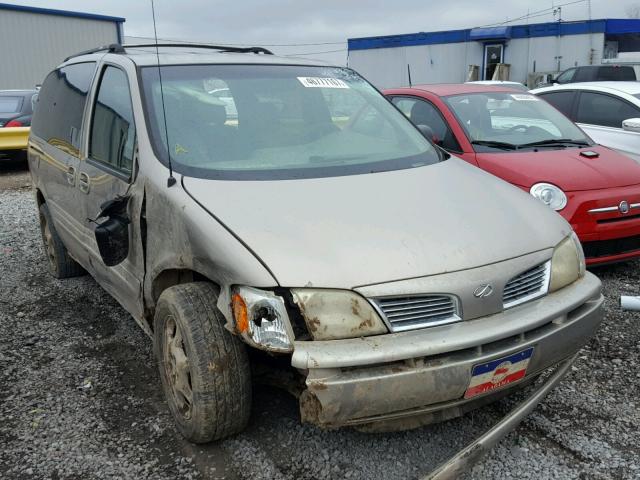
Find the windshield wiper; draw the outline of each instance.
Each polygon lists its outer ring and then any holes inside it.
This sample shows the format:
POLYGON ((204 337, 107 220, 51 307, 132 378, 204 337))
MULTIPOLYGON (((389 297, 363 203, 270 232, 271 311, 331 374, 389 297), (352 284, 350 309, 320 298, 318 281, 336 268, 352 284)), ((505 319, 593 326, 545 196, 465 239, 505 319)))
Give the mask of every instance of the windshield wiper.
POLYGON ((524 148, 538 146, 543 146, 566 145, 589 146, 589 143, 583 140, 561 139, 549 139, 528 143, 518 145, 517 148, 524 148))
POLYGON ((475 140, 471 142, 474 145, 478 145, 492 147, 507 150, 514 150, 518 148, 518 146, 510 143, 498 141, 484 140, 475 140))

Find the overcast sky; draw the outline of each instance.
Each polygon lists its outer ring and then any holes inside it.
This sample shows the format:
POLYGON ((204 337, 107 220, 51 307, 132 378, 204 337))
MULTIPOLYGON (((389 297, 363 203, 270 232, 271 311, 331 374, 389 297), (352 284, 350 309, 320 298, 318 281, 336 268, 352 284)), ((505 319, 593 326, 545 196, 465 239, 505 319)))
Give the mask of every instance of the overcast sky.
MULTIPOLYGON (((309 58, 345 63, 347 38, 467 28, 503 22, 530 14, 529 23, 553 21, 552 5, 574 4, 562 6, 562 20, 575 20, 588 18, 588 2, 571 0, 445 0, 326 0, 320 1, 298 0, 239 0, 233 1, 177 0, 155 0, 158 36, 162 38, 225 44, 278 45, 285 44, 317 44, 294 47, 268 47, 280 54, 304 53, 309 58)), ((97 13, 127 18, 124 27, 126 36, 152 37, 153 33, 150 0, 116 0, 88 2, 84 0, 34 0, 8 1, 15 4, 97 13)), ((640 0, 591 0, 592 18, 626 18, 629 8, 637 7, 640 13, 640 0)), ((513 24, 527 23, 527 19, 521 19, 513 24)))

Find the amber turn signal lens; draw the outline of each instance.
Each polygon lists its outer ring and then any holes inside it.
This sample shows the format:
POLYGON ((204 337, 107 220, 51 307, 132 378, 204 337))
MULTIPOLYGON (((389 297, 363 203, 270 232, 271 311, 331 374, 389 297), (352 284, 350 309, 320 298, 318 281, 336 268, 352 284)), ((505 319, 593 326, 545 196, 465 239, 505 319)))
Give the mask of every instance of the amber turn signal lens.
POLYGON ((246 303, 240 295, 236 293, 232 297, 232 308, 234 316, 237 329, 239 333, 244 333, 248 330, 249 326, 248 321, 248 313, 246 303))

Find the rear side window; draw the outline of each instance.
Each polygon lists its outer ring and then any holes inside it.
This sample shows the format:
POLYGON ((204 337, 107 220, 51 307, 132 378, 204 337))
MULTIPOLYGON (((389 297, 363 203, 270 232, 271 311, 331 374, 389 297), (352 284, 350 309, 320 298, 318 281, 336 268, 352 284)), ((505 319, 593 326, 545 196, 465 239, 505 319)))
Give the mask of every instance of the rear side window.
POLYGON ((19 113, 22 105, 22 97, 6 96, 0 96, 0 114, 5 113, 19 113))
POLYGON ((605 126, 609 127, 622 128, 622 122, 627 119, 640 117, 640 111, 626 102, 613 96, 592 92, 582 92, 579 99, 576 120, 579 123, 605 126))
POLYGON ((631 67, 606 66, 601 68, 600 66, 597 80, 602 81, 635 81, 636 77, 634 69, 631 67))
POLYGON ((104 70, 101 78, 92 117, 89 152, 89 157, 125 174, 130 174, 132 170, 135 142, 135 127, 128 81, 125 73, 117 67, 107 66, 104 70))
POLYGON ((69 65, 55 70, 47 76, 38 95, 37 112, 34 116, 32 126, 32 132, 49 143, 74 155, 78 155, 82 119, 87 96, 95 69, 95 62, 82 63, 69 65))
POLYGON ((539 95, 541 97, 552 105, 566 116, 572 119, 572 108, 575 96, 575 92, 571 91, 562 91, 558 92, 546 93, 539 95))

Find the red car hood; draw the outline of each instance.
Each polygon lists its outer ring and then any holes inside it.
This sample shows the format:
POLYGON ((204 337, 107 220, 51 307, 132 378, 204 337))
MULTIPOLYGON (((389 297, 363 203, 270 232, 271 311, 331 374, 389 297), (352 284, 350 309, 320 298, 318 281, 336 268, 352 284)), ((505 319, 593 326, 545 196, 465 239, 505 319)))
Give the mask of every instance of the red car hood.
POLYGON ((602 189, 640 184, 640 164, 626 156, 602 146, 558 149, 542 148, 538 152, 533 151, 494 153, 478 153, 475 158, 481 168, 511 183, 527 188, 538 182, 552 183, 565 191, 576 191, 602 189), (593 151, 599 153, 599 157, 590 159, 580 155, 580 151, 593 151))

